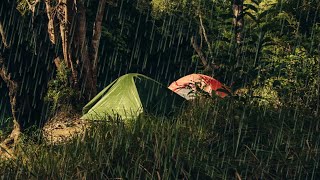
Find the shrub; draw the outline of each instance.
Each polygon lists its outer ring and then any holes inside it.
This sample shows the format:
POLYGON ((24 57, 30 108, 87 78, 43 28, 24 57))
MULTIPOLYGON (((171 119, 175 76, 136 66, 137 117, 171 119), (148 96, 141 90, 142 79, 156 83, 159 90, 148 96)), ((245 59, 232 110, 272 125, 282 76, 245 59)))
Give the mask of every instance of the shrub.
POLYGON ((69 77, 71 77, 71 71, 68 69, 63 61, 61 61, 61 64, 54 79, 50 80, 48 84, 48 89, 47 94, 45 98, 46 101, 52 103, 52 112, 54 112, 60 109, 74 107, 76 107, 77 98, 79 98, 79 92, 71 87, 69 77))

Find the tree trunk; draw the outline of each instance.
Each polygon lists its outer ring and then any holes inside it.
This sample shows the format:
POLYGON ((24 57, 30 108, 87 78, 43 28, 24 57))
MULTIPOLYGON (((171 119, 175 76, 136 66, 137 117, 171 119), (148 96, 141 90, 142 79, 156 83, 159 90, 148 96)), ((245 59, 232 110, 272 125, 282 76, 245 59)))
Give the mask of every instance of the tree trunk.
POLYGON ((2 41, 2 43, 3 43, 5 48, 7 48, 9 46, 7 42, 6 37, 2 23, 1 21, 0 23, 0 33, 2 41))
POLYGON ((46 10, 47 15, 48 19, 48 32, 50 40, 54 45, 56 42, 56 33, 54 20, 52 12, 51 1, 52 0, 45 0, 46 10))
POLYGON ((3 79, 7 86, 9 90, 9 94, 11 107, 12 114, 14 126, 12 131, 8 138, 4 140, 1 144, 1 147, 8 151, 9 148, 17 143, 19 136, 21 132, 21 127, 18 118, 19 107, 20 107, 17 102, 17 98, 19 87, 20 89, 19 83, 12 78, 12 74, 8 72, 8 68, 6 64, 4 59, 0 56, 0 77, 3 79))
MULTIPOLYGON (((66 5, 62 3, 64 15, 64 19, 69 20, 65 22, 71 22, 71 26, 67 25, 60 27, 60 31, 63 41, 64 57, 68 59, 69 68, 71 68, 74 80, 80 80, 76 73, 79 71, 82 76, 81 78, 83 83, 84 88, 84 95, 87 100, 89 100, 97 94, 97 74, 98 54, 100 38, 101 38, 102 21, 105 10, 106 0, 100 0, 95 21, 94 23, 92 39, 91 43, 89 43, 90 47, 90 51, 89 51, 86 33, 87 29, 86 16, 86 10, 82 1, 75 1, 72 3, 66 5), (72 39, 72 34, 74 35, 72 39), (77 68, 75 67, 77 64, 77 68)), ((66 2, 68 0, 61 0, 62 2, 66 2)), ((67 24, 65 23, 59 23, 62 24, 67 24)))
MULTIPOLYGON (((13 129, 9 137, 2 142, 1 145, 2 148, 8 147, 11 145, 15 145, 18 139, 21 132, 21 128, 18 119, 18 112, 17 99, 17 95, 19 88, 20 87, 18 82, 14 80, 13 79, 12 75, 8 72, 8 68, 7 64, 4 59, 0 56, 0 77, 3 79, 7 86, 9 90, 9 94, 13 121, 14 124, 13 129)), ((7 38, 4 32, 2 22, 0 22, 0 32, 3 44, 7 47, 8 47, 8 45, 6 41, 7 38)))
POLYGON ((242 52, 243 38, 243 29, 244 23, 243 4, 244 0, 233 0, 233 22, 235 37, 236 44, 235 55, 235 61, 236 63, 234 69, 238 68, 241 63, 240 62, 242 52))
POLYGON ((71 85, 75 88, 77 87, 78 81, 78 77, 73 58, 74 57, 72 53, 73 53, 71 48, 72 38, 72 28, 70 27, 74 26, 75 28, 74 19, 75 11, 74 2, 69 0, 59 0, 59 4, 58 8, 59 12, 60 15, 58 17, 60 25, 60 32, 62 43, 63 55, 66 65, 71 71, 72 76, 71 79, 71 85))
MULTIPOLYGON (((80 91, 80 89, 77 84, 81 80, 84 97, 87 101, 97 94, 97 74, 98 56, 99 44, 101 36, 102 24, 103 17, 107 0, 100 0, 93 29, 92 41, 88 43, 86 33, 87 29, 86 14, 86 9, 82 0, 59 0, 59 2, 56 15, 59 22, 60 36, 61 36, 64 61, 72 73, 72 85, 80 91), (88 45, 89 44, 90 49, 89 51, 88 45)), ((52 16, 50 4, 50 0, 45 0, 47 14, 49 19, 48 28, 48 32, 52 43, 56 43, 53 23, 55 18, 52 16)))
POLYGON ((86 10, 82 2, 77 3, 77 28, 75 32, 75 51, 79 52, 80 54, 81 55, 77 55, 77 57, 81 63, 80 70, 80 74, 82 74, 82 87, 83 85, 85 99, 89 100, 94 96, 96 95, 96 81, 94 81, 93 64, 91 60, 90 61, 90 57, 87 44, 87 38, 86 33, 87 29, 86 20, 86 10))
MULTIPOLYGON (((100 38, 101 38, 102 22, 106 4, 106 0, 100 0, 99 3, 97 12, 93 29, 93 34, 91 43, 91 47, 92 51, 90 60, 91 58, 93 65, 92 73, 93 71, 93 86, 97 87, 97 74, 98 56, 97 58, 99 48, 100 38)), ((95 95, 97 93, 96 90, 92 90, 94 91, 92 93, 95 95)), ((94 89, 96 89, 95 87, 94 89)))
POLYGON ((59 3, 58 9, 59 16, 58 14, 60 32, 62 44, 63 56, 67 67, 70 68, 69 53, 69 45, 68 30, 70 29, 69 26, 68 15, 67 0, 60 0, 59 3))
POLYGON ((103 15, 104 15, 106 3, 106 0, 100 0, 99 3, 95 20, 93 29, 93 33, 91 43, 89 43, 90 51, 88 49, 86 35, 87 26, 86 23, 86 10, 82 2, 77 2, 77 12, 78 10, 77 17, 77 28, 75 33, 76 37, 76 41, 77 47, 81 49, 76 51, 81 52, 81 59, 82 67, 79 72, 83 75, 84 94, 87 100, 89 100, 97 94, 97 77, 98 53, 101 35, 103 15))
POLYGON ((96 16, 94 25, 93 30, 93 34, 91 44, 92 49, 91 58, 93 61, 93 71, 96 72, 98 62, 97 58, 100 41, 101 36, 102 24, 103 17, 106 4, 106 0, 100 0, 99 2, 97 14, 96 16))
POLYGON ((241 44, 243 39, 242 32, 244 24, 243 9, 243 0, 233 0, 233 23, 235 30, 235 38, 238 45, 240 45, 241 44))

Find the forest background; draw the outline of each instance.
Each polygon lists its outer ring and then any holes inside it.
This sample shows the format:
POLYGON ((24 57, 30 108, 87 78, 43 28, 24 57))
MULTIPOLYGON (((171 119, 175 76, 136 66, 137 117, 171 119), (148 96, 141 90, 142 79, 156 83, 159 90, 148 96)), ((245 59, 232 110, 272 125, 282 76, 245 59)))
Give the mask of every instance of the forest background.
MULTIPOLYGON (((65 0, 25 0, 11 1, 3 0, 1 4, 1 15, 0 20, 2 41, 1 45, 0 74, 0 90, 1 96, 0 111, 1 128, 6 129, 9 124, 14 126, 8 138, 4 138, 5 144, 17 140, 20 131, 30 128, 34 131, 40 127, 57 112, 66 109, 77 113, 98 92, 119 76, 132 72, 142 73, 166 85, 183 76, 195 72, 210 75, 229 86, 236 100, 231 102, 232 106, 253 107, 280 113, 289 111, 295 121, 298 117, 311 120, 303 123, 311 124, 315 130, 308 133, 319 132, 319 125, 320 91, 320 2, 315 0, 236 0, 232 1, 218 0, 121 0, 117 1, 105 0, 96 1, 82 0, 69 1, 65 0)), ((315 149, 320 144, 316 136, 313 142, 315 149)), ((293 125, 295 130, 297 121, 293 125)), ((302 129, 307 127, 302 124, 302 129)), ((319 159, 319 154, 314 155, 319 159)))

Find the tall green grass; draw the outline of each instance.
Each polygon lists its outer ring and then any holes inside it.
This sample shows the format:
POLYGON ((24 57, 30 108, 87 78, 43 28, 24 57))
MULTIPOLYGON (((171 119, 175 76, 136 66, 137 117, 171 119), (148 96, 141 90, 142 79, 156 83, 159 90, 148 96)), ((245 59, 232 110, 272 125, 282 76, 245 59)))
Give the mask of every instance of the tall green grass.
POLYGON ((171 118, 163 118, 148 116, 141 117, 134 121, 124 123, 119 119, 109 119, 108 123, 102 122, 96 123, 83 135, 78 136, 70 142, 62 145, 48 145, 42 142, 26 140, 17 147, 17 159, 0 162, 0 172, 2 178, 7 179, 15 178, 20 179, 143 179, 227 179, 235 178, 236 173, 243 179, 320 179, 320 173, 320 141, 319 120, 314 117, 289 109, 273 110, 250 106, 240 102, 231 100, 215 101, 195 101, 179 115, 171 118))

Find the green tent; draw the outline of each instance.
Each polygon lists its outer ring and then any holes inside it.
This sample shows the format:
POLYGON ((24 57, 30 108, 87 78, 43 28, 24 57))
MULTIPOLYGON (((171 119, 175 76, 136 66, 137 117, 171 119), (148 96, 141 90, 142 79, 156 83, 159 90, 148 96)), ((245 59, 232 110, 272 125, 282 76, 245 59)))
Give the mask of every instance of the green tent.
POLYGON ((108 116, 114 116, 119 115, 123 119, 129 119, 138 117, 142 113, 146 113, 156 115, 169 115, 177 109, 181 108, 184 103, 184 99, 160 83, 146 76, 140 74, 134 73, 130 73, 132 74, 127 74, 120 77, 114 81, 104 89, 89 102, 83 109, 83 115, 80 119, 95 120, 100 120, 107 119, 108 116))

